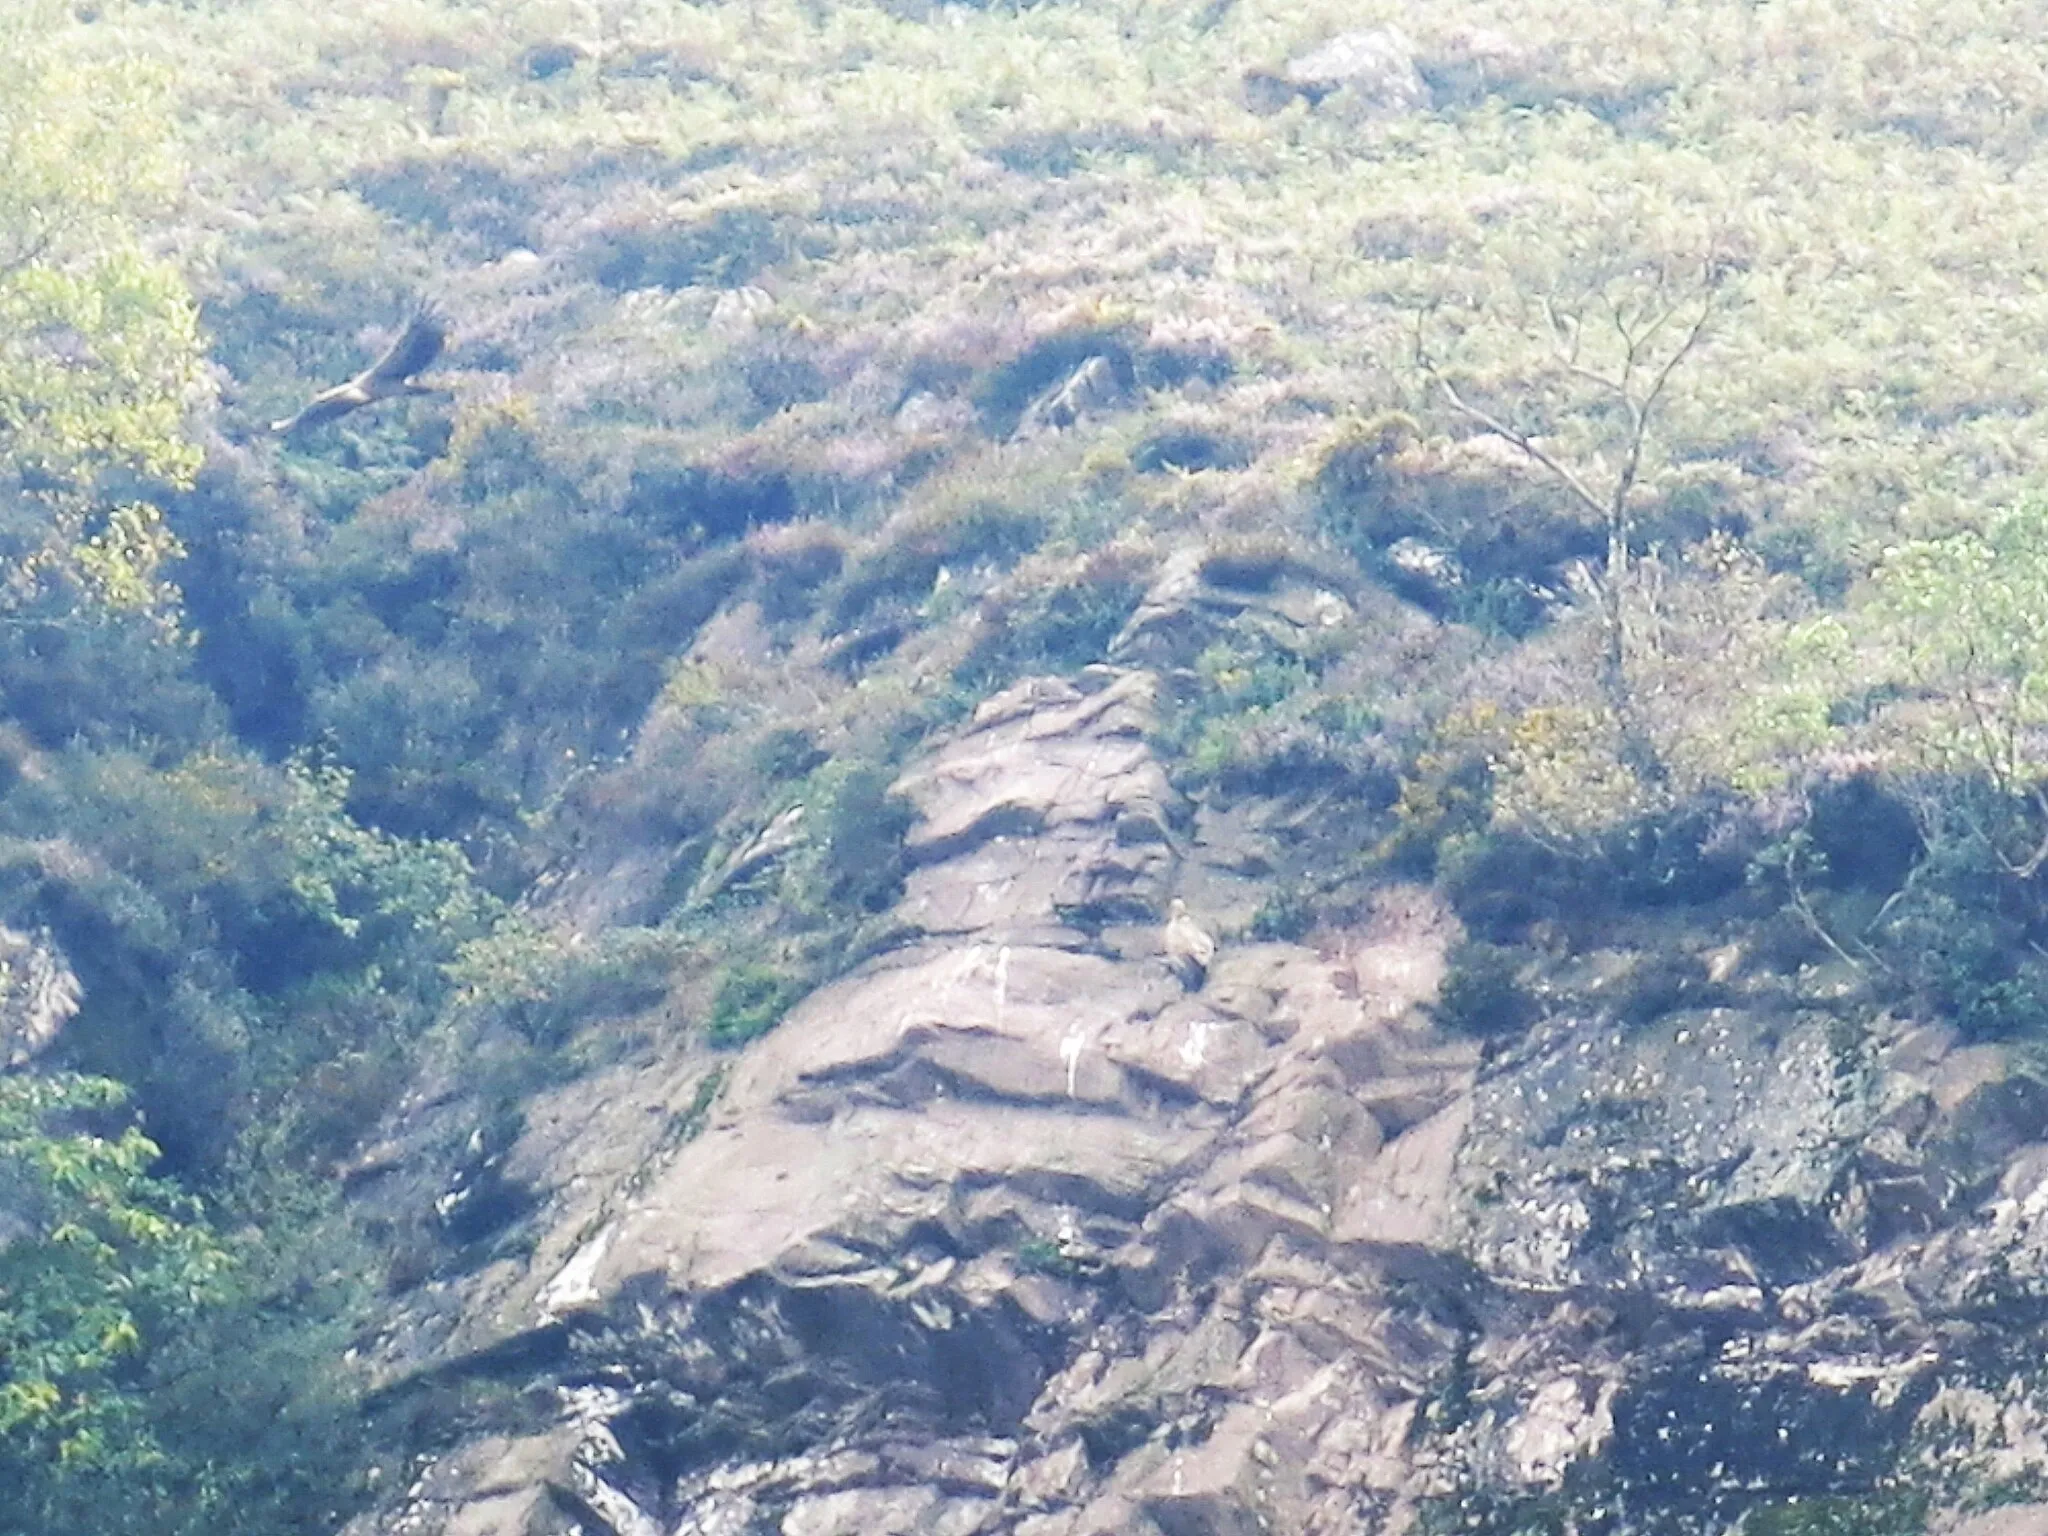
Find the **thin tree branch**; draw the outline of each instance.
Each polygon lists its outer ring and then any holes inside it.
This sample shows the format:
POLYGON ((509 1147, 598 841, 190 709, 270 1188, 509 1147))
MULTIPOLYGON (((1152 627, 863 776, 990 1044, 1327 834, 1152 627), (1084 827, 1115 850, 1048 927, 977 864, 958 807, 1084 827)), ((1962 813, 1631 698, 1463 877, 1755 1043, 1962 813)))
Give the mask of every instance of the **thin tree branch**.
POLYGON ((1418 315, 1416 359, 1418 365, 1456 411, 1485 430, 1499 436, 1554 475, 1589 509, 1604 519, 1608 514, 1608 508, 1571 468, 1547 452, 1528 435, 1483 408, 1468 402, 1435 364, 1421 344, 1420 319, 1418 315))
POLYGON ((1694 349, 1703 337, 1715 312, 1718 287, 1710 283, 1704 295, 1700 312, 1681 343, 1657 372, 1649 392, 1643 397, 1642 408, 1646 413, 1654 406, 1678 367, 1694 349))

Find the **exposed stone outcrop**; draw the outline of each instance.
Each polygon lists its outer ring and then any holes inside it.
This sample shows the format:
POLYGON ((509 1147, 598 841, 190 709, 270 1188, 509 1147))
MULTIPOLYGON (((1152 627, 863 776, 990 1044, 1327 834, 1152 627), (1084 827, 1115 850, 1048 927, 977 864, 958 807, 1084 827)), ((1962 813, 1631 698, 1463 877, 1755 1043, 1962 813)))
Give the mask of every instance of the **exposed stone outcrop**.
POLYGON ((29 935, 0 924, 0 1068, 22 1067, 50 1047, 79 1008, 83 997, 81 984, 46 929, 29 935))
MULTIPOLYGON (((1193 557, 1171 562, 1116 649, 1135 665, 1022 683, 996 697, 897 785, 916 810, 894 947, 819 990, 714 1078, 700 1053, 590 1078, 534 1100, 516 1146, 476 1140, 470 1176, 523 1192, 534 1242, 406 1301, 382 1350, 398 1381, 482 1372, 528 1382, 522 1412, 455 1446, 358 1532, 861 1536, 918 1532, 1060 1536, 1402 1532, 1434 1501, 1469 1498, 1475 1511, 1544 1498, 1589 1530, 1718 1530, 1757 1499, 1863 1494, 1905 1467, 2014 1487, 2048 1469, 2048 1413, 2016 1364, 2039 1353, 2048 1296, 2048 1090, 1996 1050, 1876 1009, 1846 963, 1770 962, 1744 945, 1741 914, 1643 920, 1604 951, 1529 953, 1527 1030, 1489 1045, 1443 1033, 1430 1014, 1460 925, 1429 889, 1388 883, 1356 921, 1297 943, 1251 941, 1233 884, 1244 826, 1182 804, 1148 744, 1156 689, 1221 612, 1299 633, 1344 613, 1343 598, 1284 580, 1264 595, 1214 591, 1193 557), (1162 922, 1177 898, 1220 940, 1203 975, 1171 964, 1162 922)), ((1978 1521, 1968 1536, 2035 1531, 1978 1521)))
POLYGON ((1245 74, 1246 103, 1260 113, 1276 112, 1297 97, 1316 105, 1339 90, 1347 90, 1371 111, 1391 116, 1421 110, 1429 104, 1430 94, 1415 61, 1411 44, 1396 28, 1377 28, 1345 32, 1291 59, 1279 70, 1254 69, 1245 74))
POLYGON ((1728 967, 1720 1005, 1677 1010, 1645 1026, 1596 1001, 1598 986, 1572 998, 1492 1064, 1471 1095, 1472 1118, 1457 1155, 1457 1245, 1483 1277, 1461 1351, 1460 1407, 1425 1448, 1459 1486, 1557 1488, 1570 1475, 1636 1515, 1676 1505, 1713 1530, 1767 1490, 1778 1499, 1865 1493, 1921 1457, 1951 1486, 2039 1475, 2040 1411, 2007 1375, 2032 1346, 1995 1338, 1995 1316, 2036 1318, 2048 1257, 2035 1215, 2048 1209, 2048 1096, 1989 1047, 1958 1049, 1952 1033, 1880 1019, 1872 1033, 1854 980, 1817 966, 1784 976, 1728 967))
POLYGON ((470 1447, 436 1470, 383 1529, 468 1529, 507 1518, 504 1467, 555 1492, 518 1517, 574 1505, 586 1527, 624 1532, 986 1530, 1074 1531, 1231 1529, 1254 1519, 1339 1531, 1399 1493, 1403 1446, 1446 1344, 1385 1294, 1390 1275, 1432 1271, 1475 1046, 1440 1038, 1422 1013, 1453 924, 1424 892, 1390 893, 1372 924, 1317 951, 1293 944, 1224 943, 1200 992, 1187 993, 1160 951, 1160 922, 1182 860, 1173 795, 1148 746, 1150 674, 1103 670, 1080 683, 1031 682, 988 702, 968 729, 901 786, 920 812, 900 918, 922 936, 816 993, 736 1064, 709 1125, 605 1209, 566 1198, 585 1223, 573 1245, 548 1237, 529 1274, 497 1279, 497 1333, 567 1326, 564 1422, 513 1447, 470 1447))
POLYGON ((1065 378, 1048 389, 1027 407, 1013 436, 1019 439, 1064 430, 1089 416, 1107 413, 1123 402, 1130 391, 1110 359, 1100 354, 1088 357, 1065 378))

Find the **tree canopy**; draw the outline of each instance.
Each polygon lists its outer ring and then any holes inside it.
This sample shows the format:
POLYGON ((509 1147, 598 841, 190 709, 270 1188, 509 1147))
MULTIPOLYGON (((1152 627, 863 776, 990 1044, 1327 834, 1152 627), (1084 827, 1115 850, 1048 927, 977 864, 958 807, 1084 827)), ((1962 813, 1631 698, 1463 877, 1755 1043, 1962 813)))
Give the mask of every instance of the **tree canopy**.
POLYGON ((203 375, 196 307, 175 265, 148 249, 142 222, 172 197, 179 181, 158 76, 136 59, 80 57, 66 51, 68 7, 31 0, 0 15, 0 532, 6 608, 50 615, 78 608, 149 613, 169 626, 175 600, 162 571, 176 547, 152 498, 157 488, 190 483, 200 456, 185 427, 203 375))
POLYGON ((144 1464, 155 1456, 152 1436, 121 1373, 144 1347, 146 1333, 173 1326, 217 1295, 228 1255, 208 1234, 191 1199, 148 1173, 160 1151, 133 1123, 121 1125, 125 1090, 104 1078, 73 1076, 0 1076, 0 1465, 14 1463, 18 1479, 48 1472, 53 1464, 107 1470, 144 1464))

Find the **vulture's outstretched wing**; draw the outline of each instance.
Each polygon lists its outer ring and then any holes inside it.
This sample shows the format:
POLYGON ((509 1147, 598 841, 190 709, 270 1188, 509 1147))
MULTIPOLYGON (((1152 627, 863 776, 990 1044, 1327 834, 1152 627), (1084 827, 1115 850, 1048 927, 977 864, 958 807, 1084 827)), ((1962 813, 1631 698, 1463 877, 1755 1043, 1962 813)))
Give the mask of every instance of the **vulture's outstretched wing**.
POLYGON ((271 422, 271 431, 288 436, 305 429, 317 426, 347 414, 367 401, 357 395, 352 382, 324 391, 293 416, 271 422))
POLYGON ((445 323, 433 306, 423 306, 414 315, 404 332, 380 360, 356 380, 374 400, 401 390, 412 377, 427 368, 438 358, 446 339, 445 323))
POLYGON ((430 366, 442 351, 446 337, 446 323, 432 306, 422 306, 382 358, 351 380, 320 393, 297 415, 271 423, 273 431, 287 435, 339 418, 364 405, 399 394, 431 392, 413 382, 413 376, 430 366))

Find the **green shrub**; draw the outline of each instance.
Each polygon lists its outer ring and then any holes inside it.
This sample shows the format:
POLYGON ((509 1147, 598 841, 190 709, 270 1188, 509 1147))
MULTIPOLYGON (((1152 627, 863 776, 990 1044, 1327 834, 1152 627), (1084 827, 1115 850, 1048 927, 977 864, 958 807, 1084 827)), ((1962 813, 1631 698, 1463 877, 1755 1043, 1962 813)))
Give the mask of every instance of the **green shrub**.
POLYGON ((586 272, 604 287, 617 290, 657 287, 675 289, 698 285, 738 288, 791 253, 794 235, 788 217, 768 208, 731 207, 697 218, 623 221, 594 235, 581 255, 586 272))
POLYGON ((849 543, 845 534, 826 523, 794 523, 765 530, 751 541, 759 574, 760 599, 764 613, 772 622, 787 623, 807 617, 815 606, 819 589, 841 573, 849 543))
POLYGON ((10 1498, 0 1504, 0 1534, 15 1536, 90 1530, 102 1536, 278 1536, 279 1532, 337 1529, 373 1492, 367 1475, 381 1458, 388 1468, 404 1454, 388 1416, 364 1401, 362 1380, 343 1362, 363 1321, 369 1276, 379 1262, 348 1224, 334 1218, 317 1186, 299 1184, 288 1198, 264 1197, 264 1230, 243 1229, 235 1249, 235 1262, 209 1305, 187 1311, 176 1331, 156 1339, 132 1384, 155 1435, 152 1460, 111 1477, 69 1468, 58 1475, 9 1482, 10 1498))
POLYGON ((623 926, 606 929, 590 944, 571 946, 559 935, 515 916, 499 923, 491 932, 465 945, 448 969, 464 1006, 500 1012, 530 1044, 551 1050, 565 1046, 580 1027, 594 1020, 622 1017, 649 1008, 668 994, 677 965, 689 955, 685 941, 665 929, 623 926))
POLYGON ((1298 941, 1314 926, 1317 915, 1314 901, 1300 889, 1288 888, 1271 892, 1254 913, 1250 927, 1251 937, 1263 941, 1298 941))
POLYGON ((806 787, 808 842, 792 863, 785 899, 811 919, 837 927, 886 910, 900 893, 905 871, 904 839, 915 819, 910 805, 889 793, 895 775, 882 762, 835 759, 814 771, 806 787))
POLYGON ((1696 955, 1661 951, 1639 956, 1606 993, 1606 1003, 1619 1023, 1632 1027, 1643 1026, 1678 1009, 1711 1007, 1723 1000, 1721 989, 1710 983, 1705 966, 1696 955))
MULTIPOLYGON (((2048 927, 2048 913, 2033 887, 2017 884, 1997 860, 1993 846, 1965 828, 1973 819, 1936 826, 1925 856, 1865 937, 1886 971, 1887 984, 1952 1019, 1972 1039, 2048 1038, 2048 964, 2037 948, 2048 927)), ((2000 807, 2004 799, 1979 786, 1976 793, 1957 791, 1952 805, 1974 801, 1979 809, 2000 807)))
POLYGON ((1085 571, 1070 581, 1031 590, 1015 598, 985 604, 971 649, 954 670, 954 682, 976 699, 1032 672, 1068 675, 1106 658, 1110 643, 1123 628, 1145 593, 1145 585, 1138 575, 1115 569, 1085 571))
POLYGON ((10 1178, 10 1231, 0 1257, 0 1463, 11 1491, 0 1524, 64 1484, 65 1472, 117 1476, 147 1467, 161 1454, 134 1386, 135 1363, 220 1296, 230 1258, 202 1221, 195 1203, 149 1173, 160 1151, 122 1112, 127 1096, 116 1082, 89 1077, 0 1077, 0 1165, 10 1178))
POLYGON ((552 1046, 564 1043, 580 1027, 595 1020, 620 1018, 646 1009, 663 1000, 672 984, 671 969, 676 958, 674 941, 656 929, 613 928, 605 931, 587 951, 569 955, 551 980, 544 998, 519 1004, 515 1010, 515 1023, 533 1043, 552 1046))
POLYGON ((1249 439, 1233 433, 1183 425, 1161 428, 1133 446, 1130 455, 1131 468, 1141 473, 1196 472, 1211 470, 1233 470, 1245 468, 1256 457, 1256 448, 1249 439))
POLYGON ((1049 531, 1049 521, 1043 514, 981 497, 960 510, 940 509, 885 534, 882 546, 861 558, 844 574, 831 606, 832 629, 842 632, 855 626, 886 601, 908 604, 922 602, 931 592, 940 570, 954 566, 970 567, 984 562, 1000 568, 1009 566, 1039 546, 1049 531))
POLYGON ((792 979, 777 970, 757 964, 741 964, 729 967, 719 982, 707 1028, 707 1037, 714 1046, 732 1048, 746 1044, 773 1029, 801 993, 792 979))
POLYGON ((780 727, 768 731, 757 744, 752 755, 754 769, 762 779, 772 784, 803 776, 826 760, 811 732, 798 727, 780 727))
POLYGON ((499 501, 527 492, 551 490, 551 473, 532 402, 517 396, 459 414, 443 468, 451 474, 461 499, 473 505, 499 501))
POLYGON ((1665 814, 1641 816, 1576 845, 1555 844, 1520 831, 1471 831, 1444 837, 1438 850, 1437 880, 1469 928, 1485 936, 1506 939, 1543 915, 1579 922, 1633 909, 1710 905, 1742 890, 1749 873, 1748 848, 1731 830, 1724 806, 1712 802, 1678 807, 1665 814))
POLYGON ((539 212, 535 177, 520 174, 493 157, 466 148, 432 155, 412 155, 364 170, 354 180, 365 202, 398 220, 419 225, 440 234, 459 233, 482 259, 495 259, 511 248, 537 245, 535 219, 539 212))
POLYGON ((1267 630, 1240 618, 1223 637, 1205 647, 1163 717, 1160 738, 1171 768, 1190 785, 1219 785, 1239 791, 1268 786, 1284 792, 1284 782, 1298 770, 1312 769, 1318 752, 1302 725, 1318 701, 1316 664, 1267 630))
POLYGON ((419 1035, 445 991, 444 964, 497 919, 498 905, 475 885, 466 859, 451 845, 407 841, 361 825, 346 810, 346 774, 296 762, 281 770, 218 748, 161 765, 127 754, 67 753, 0 800, 0 895, 10 913, 41 912, 86 982, 86 1005, 66 1034, 77 1061, 130 1084, 173 1168, 200 1184, 217 1177, 243 1127, 266 1115, 288 1124, 323 1084, 350 1089, 309 1117, 322 1123, 307 1143, 331 1149, 345 1132, 331 1113, 345 1101, 359 1106, 358 1132, 377 1112, 364 1096, 401 1075, 389 1057, 419 1035), (52 825, 65 827, 69 841, 53 847, 44 835, 52 825))
POLYGON ((1277 534, 1247 536, 1216 542, 1205 552, 1199 572, 1206 583, 1229 590, 1269 593, 1302 565, 1296 540, 1277 534))
POLYGON ((1530 956, 1524 950, 1467 938, 1454 945, 1447 958, 1447 969, 1433 1011, 1439 1023, 1451 1031, 1483 1037, 1497 1037, 1521 1033, 1540 1015, 1540 1003, 1525 989, 1520 976, 1530 956))
POLYGON ((1018 1268, 1027 1273, 1039 1273, 1069 1278, 1075 1271, 1072 1263, 1063 1255, 1059 1244, 1052 1239, 1041 1237, 1030 1237, 1019 1243, 1016 1252, 1018 1268))
POLYGON ((1749 1510, 1739 1528, 1739 1536, 1917 1536, 1926 1529, 1929 1504, 1927 1495, 1911 1491, 1855 1495, 1816 1495, 1771 1503, 1749 1510))

